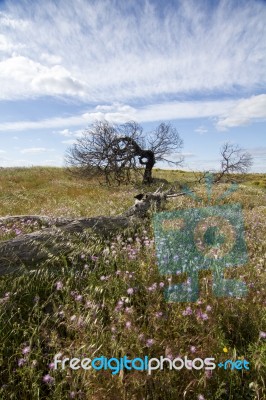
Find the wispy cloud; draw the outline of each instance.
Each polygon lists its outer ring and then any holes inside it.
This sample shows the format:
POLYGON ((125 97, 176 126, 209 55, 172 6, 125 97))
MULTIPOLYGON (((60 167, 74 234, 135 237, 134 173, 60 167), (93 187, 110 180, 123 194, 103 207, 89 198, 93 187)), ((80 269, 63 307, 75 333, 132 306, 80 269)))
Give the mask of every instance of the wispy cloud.
POLYGON ((48 152, 55 151, 54 149, 50 149, 42 147, 38 147, 40 148, 25 148, 20 150, 20 153, 23 154, 35 154, 44 153, 48 152))
POLYGON ((108 0, 90 2, 83 0, 72 1, 62 0, 55 1, 47 0, 44 7, 43 0, 29 1, 23 0, 19 2, 10 1, 0 14, 0 76, 1 86, 0 99, 14 99, 33 98, 46 95, 53 96, 70 97, 95 104, 118 101, 124 103, 144 100, 161 102, 167 95, 183 99, 187 96, 199 95, 211 96, 218 91, 223 94, 249 93, 254 90, 265 88, 266 55, 265 48, 265 30, 266 8, 263 1, 253 1, 249 0, 236 2, 223 0, 218 2, 180 1, 163 3, 154 1, 132 2, 120 2, 108 0))
MULTIPOLYGON (((56 129, 65 128, 55 132, 65 137, 80 136, 87 125, 97 120, 105 119, 108 121, 116 123, 122 123, 130 120, 134 120, 140 123, 153 121, 196 118, 212 118, 218 130, 224 130, 228 127, 238 126, 243 125, 251 121, 266 117, 266 95, 260 95, 245 99, 240 100, 208 101, 195 101, 181 102, 175 101, 148 105, 136 108, 130 106, 117 103, 110 105, 97 106, 89 111, 77 115, 65 117, 59 117, 35 121, 26 121, 6 122, 0 123, 0 131, 6 132, 11 131, 18 131, 44 129, 56 129), (82 127, 77 130, 71 130, 71 127, 82 127)), ((207 132, 206 128, 202 126, 194 130, 201 134, 207 132)))

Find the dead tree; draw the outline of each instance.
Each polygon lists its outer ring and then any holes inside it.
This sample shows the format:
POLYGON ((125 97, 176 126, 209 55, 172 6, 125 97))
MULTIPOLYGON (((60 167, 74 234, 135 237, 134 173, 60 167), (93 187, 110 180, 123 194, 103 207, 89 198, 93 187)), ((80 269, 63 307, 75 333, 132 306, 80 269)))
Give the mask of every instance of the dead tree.
POLYGON ((130 122, 120 125, 115 125, 105 121, 96 121, 90 128, 85 131, 82 137, 78 138, 76 143, 68 149, 66 156, 66 164, 71 167, 77 167, 77 171, 86 176, 92 176, 96 174, 104 177, 106 182, 110 184, 113 179, 119 184, 123 182, 129 182, 132 177, 132 172, 140 171, 144 166, 143 183, 149 185, 152 181, 152 170, 156 162, 165 161, 174 165, 179 165, 183 162, 180 152, 183 142, 175 128, 169 124, 161 123, 154 131, 149 134, 144 135, 142 128, 135 122, 130 122), (168 157, 175 152, 176 161, 172 161, 168 157))
POLYGON ((226 142, 220 149, 220 153, 222 157, 220 170, 216 176, 215 182, 219 182, 225 175, 232 173, 240 173, 242 174, 247 172, 252 165, 253 162, 251 154, 247 152, 242 149, 236 144, 226 142))
POLYGON ((198 176, 194 183, 202 183, 206 181, 207 176, 211 174, 214 176, 213 183, 218 183, 226 176, 230 174, 241 174, 245 173, 249 170, 253 163, 252 157, 250 153, 243 150, 236 144, 229 143, 227 142, 221 147, 220 152, 221 158, 220 163, 220 167, 218 172, 214 170, 212 171, 204 171, 200 173, 200 176, 198 176))
POLYGON ((66 255, 73 250, 69 246, 69 239, 72 234, 82 234, 89 231, 97 234, 103 237, 107 237, 118 231, 122 231, 128 228, 135 228, 139 224, 143 224, 143 219, 147 217, 153 205, 157 210, 161 209, 165 201, 169 198, 185 194, 185 193, 170 194, 171 189, 162 193, 158 190, 153 193, 147 193, 140 196, 140 200, 122 214, 114 217, 109 217, 101 216, 89 218, 79 218, 75 219, 67 218, 51 218, 47 216, 10 216, 0 218, 0 225, 21 220, 30 219, 46 223, 48 227, 36 232, 21 235, 11 240, 0 242, 0 276, 12 272, 16 272, 23 264, 29 267, 33 266, 34 268, 51 256, 56 256, 62 254, 66 255))

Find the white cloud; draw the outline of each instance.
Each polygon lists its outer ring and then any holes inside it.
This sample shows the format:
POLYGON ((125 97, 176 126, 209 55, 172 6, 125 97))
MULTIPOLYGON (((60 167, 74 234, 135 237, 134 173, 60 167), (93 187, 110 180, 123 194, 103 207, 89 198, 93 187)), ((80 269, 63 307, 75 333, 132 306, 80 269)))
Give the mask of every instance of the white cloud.
POLYGON ((63 67, 58 65, 47 67, 24 56, 12 56, 0 62, 0 69, 1 89, 0 98, 1 100, 29 97, 35 97, 41 95, 59 95, 63 94, 73 96, 78 96, 82 97, 84 95, 83 84, 76 79, 63 67))
POLYGON ((7 152, 5 150, 1 150, 0 148, 0 154, 3 154, 7 152))
POLYGON ((204 126, 200 126, 194 130, 196 132, 200 134, 201 135, 208 132, 208 131, 204 126))
POLYGON ((20 151, 21 154, 36 154, 48 152, 54 151, 54 149, 50 149, 42 147, 38 148, 25 148, 21 150, 20 151))
MULTIPOLYGON (((99 105, 87 112, 73 116, 63 117, 57 117, 36 121, 26 121, 4 122, 0 123, 0 131, 19 131, 55 128, 53 129, 65 128, 54 132, 66 137, 79 137, 87 126, 97 120, 105 119, 110 122, 119 123, 134 120, 140 123, 155 121, 181 119, 204 118, 216 118, 216 128, 219 130, 224 130, 228 127, 239 126, 255 120, 266 118, 266 95, 263 94, 246 99, 237 100, 207 101, 186 101, 181 102, 176 101, 147 105, 142 107, 136 108, 118 103, 111 105, 99 105), (73 131, 69 128, 81 126, 81 128, 73 131)), ((209 132, 203 125, 194 130, 200 134, 209 132)))
POLYGON ((230 110, 220 117, 217 123, 217 128, 221 130, 225 130, 228 128, 244 125, 249 123, 254 120, 261 119, 266 119, 266 94, 260 94, 262 95, 252 96, 251 98, 239 100, 230 110))
MULTIPOLYGON (((63 129, 65 130, 55 131, 54 132, 54 133, 58 133, 63 136, 68 137, 79 137, 83 134, 84 130, 80 129, 73 131, 72 131, 68 129, 63 129)), ((63 143, 65 143, 70 142, 67 140, 65 141, 61 142, 63 143)), ((70 140, 71 142, 71 139, 70 140)))
POLYGON ((71 145, 77 142, 76 141, 75 139, 66 139, 68 140, 63 140, 62 143, 65 144, 71 145))
MULTIPOLYGON (((22 0, 18 2, 7 2, 8 6, 0 15, 0 49, 0 76, 1 86, 0 99, 34 98, 45 95, 66 96, 95 104, 118 101, 125 103, 142 99, 151 103, 154 97, 158 103, 167 96, 210 95, 217 92, 228 94, 257 90, 265 87, 266 69, 265 31, 266 8, 264 2, 248 0, 241 2, 222 1, 218 2, 182 1, 161 3, 153 2, 118 2, 110 0, 91 2, 85 0, 63 1, 22 0)), ((100 113, 108 110, 99 109, 100 113)))
POLYGON ((105 119, 111 122, 118 123, 122 123, 130 120, 134 120, 138 122, 144 122, 179 119, 190 118, 215 117, 229 111, 234 105, 235 101, 224 101, 202 102, 198 101, 184 102, 171 102, 149 105, 138 108, 134 108, 126 105, 100 106, 104 108, 112 107, 109 112, 100 112, 98 107, 88 112, 74 116, 64 117, 59 117, 36 121, 21 121, 0 123, 0 131, 19 131, 36 129, 65 128, 57 132, 66 137, 79 136, 89 123, 93 122, 97 119, 105 119), (82 128, 72 132, 69 127, 80 126, 82 128))

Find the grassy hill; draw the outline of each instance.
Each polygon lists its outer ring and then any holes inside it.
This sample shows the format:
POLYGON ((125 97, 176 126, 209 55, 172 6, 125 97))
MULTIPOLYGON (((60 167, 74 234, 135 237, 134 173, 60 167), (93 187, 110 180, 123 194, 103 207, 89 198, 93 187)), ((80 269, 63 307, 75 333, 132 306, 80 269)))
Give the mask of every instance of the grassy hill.
MULTIPOLYGON (((243 298, 228 297, 218 298, 212 294, 212 275, 210 271, 200 271, 200 299, 196 302, 166 302, 164 288, 188 278, 177 275, 159 275, 152 227, 149 221, 144 221, 140 229, 120 233, 106 241, 91 233, 76 241, 71 257, 53 256, 35 271, 17 276, 7 275, 0 278, 0 399, 87 399, 136 400, 143 399, 234 400, 265 399, 266 353, 266 274, 265 269, 266 251, 266 174, 249 174, 242 177, 237 191, 220 201, 220 205, 242 204, 248 260, 244 266, 226 268, 226 278, 240 279, 246 283, 249 293, 243 298), (171 359, 186 356, 190 359, 212 357, 219 361, 243 359, 249 361, 249 370, 215 368, 213 371, 190 369, 153 371, 148 376, 147 371, 125 370, 113 375, 110 370, 54 369, 53 358, 59 352, 61 357, 124 357, 167 357, 171 359)), ((143 189, 139 184, 115 187, 100 185, 97 179, 89 181, 69 175, 63 169, 34 167, 0 169, 0 215, 23 215, 78 216, 117 215, 133 204, 133 196, 143 189)), ((218 198, 230 185, 222 184, 215 187, 209 204, 205 186, 197 184, 194 188, 197 195, 203 199, 200 203, 185 195, 168 201, 167 210, 186 209, 216 205, 218 198)), ((43 228, 29 219, 19 223, 0 226, 0 241, 43 228)), ((192 185, 196 175, 188 172, 155 170, 155 176, 173 183, 178 188, 187 182, 192 185)))

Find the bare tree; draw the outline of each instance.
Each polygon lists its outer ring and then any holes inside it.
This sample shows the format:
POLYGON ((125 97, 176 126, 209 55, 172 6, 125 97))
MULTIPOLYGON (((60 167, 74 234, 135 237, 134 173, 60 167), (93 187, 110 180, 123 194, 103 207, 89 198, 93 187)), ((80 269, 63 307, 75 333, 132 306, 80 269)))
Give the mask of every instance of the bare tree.
POLYGON ((220 171, 217 175, 215 181, 217 182, 221 180, 223 176, 229 173, 246 173, 249 169, 252 166, 253 162, 251 154, 242 149, 236 144, 234 144, 227 142, 221 147, 220 151, 221 157, 222 155, 220 171))
POLYGON ((132 171, 139 171, 140 167, 144 167, 143 183, 148 184, 152 182, 152 170, 156 162, 161 161, 165 161, 174 165, 179 165, 183 161, 180 152, 183 142, 176 129, 169 124, 162 123, 151 133, 145 135, 140 125, 135 122, 129 122, 119 125, 112 124, 106 121, 97 121, 85 131, 82 137, 78 138, 76 143, 68 149, 66 156, 66 161, 67 165, 77 167, 79 171, 86 175, 91 175, 97 173, 105 177, 106 182, 110 183, 113 178, 119 183, 124 182, 130 182, 132 171), (170 160, 169 156, 176 152, 177 160, 175 161, 170 160))

